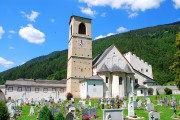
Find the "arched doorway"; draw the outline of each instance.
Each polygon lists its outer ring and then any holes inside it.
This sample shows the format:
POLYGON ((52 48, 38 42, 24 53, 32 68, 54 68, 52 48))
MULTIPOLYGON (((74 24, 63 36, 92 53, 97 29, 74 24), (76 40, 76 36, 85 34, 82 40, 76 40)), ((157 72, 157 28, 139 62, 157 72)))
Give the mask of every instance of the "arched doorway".
POLYGON ((152 88, 148 88, 148 95, 153 95, 154 89, 152 88))

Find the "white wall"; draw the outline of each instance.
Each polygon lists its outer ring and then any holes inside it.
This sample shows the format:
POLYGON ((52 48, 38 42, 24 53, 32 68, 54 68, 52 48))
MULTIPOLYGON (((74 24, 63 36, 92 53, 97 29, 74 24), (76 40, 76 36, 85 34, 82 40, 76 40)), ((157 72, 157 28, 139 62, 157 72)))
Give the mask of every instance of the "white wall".
POLYGON ((146 62, 145 62, 134 54, 131 53, 131 52, 127 52, 129 53, 124 54, 125 57, 133 67, 135 69, 149 77, 153 79, 152 66, 150 65, 146 62))
POLYGON ((83 100, 84 99, 87 97, 87 82, 86 81, 82 81, 80 84, 80 96, 83 100))
POLYGON ((56 91, 52 91, 52 88, 42 87, 27 87, 21 86, 22 90, 23 91, 17 91, 18 87, 21 87, 19 86, 7 86, 5 93, 6 99, 9 97, 11 97, 13 99, 30 98, 28 99, 34 98, 32 99, 39 98, 49 98, 47 97, 57 98, 66 99, 66 88, 56 88, 56 91), (8 89, 9 87, 13 87, 13 91, 11 93, 8 89), (35 92, 35 88, 39 88, 39 92, 35 92), (26 88, 30 88, 32 90, 28 92, 29 91, 26 91, 26 88), (46 88, 49 90, 46 92, 44 92, 43 89, 46 88))
POLYGON ((87 80, 88 94, 90 97, 91 98, 102 98, 103 96, 103 81, 99 80, 87 80))

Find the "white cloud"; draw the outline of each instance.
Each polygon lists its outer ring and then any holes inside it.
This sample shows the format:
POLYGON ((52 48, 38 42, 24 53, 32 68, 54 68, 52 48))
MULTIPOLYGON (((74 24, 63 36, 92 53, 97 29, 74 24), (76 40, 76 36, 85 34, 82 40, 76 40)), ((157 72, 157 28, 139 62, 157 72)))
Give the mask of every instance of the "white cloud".
POLYGON ((11 50, 16 48, 13 47, 11 46, 8 48, 11 49, 11 50))
POLYGON ((96 39, 94 40, 104 38, 115 34, 113 33, 109 33, 106 35, 100 35, 94 38, 96 39))
POLYGON ((54 23, 55 21, 55 19, 51 19, 51 22, 54 23))
POLYGON ((2 37, 5 32, 6 31, 4 31, 2 26, 0 26, 0 39, 2 39, 2 37))
POLYGON ((128 31, 128 29, 126 28, 121 26, 121 28, 120 26, 117 30, 118 33, 122 33, 128 31))
POLYGON ((9 33, 13 34, 17 33, 13 30, 9 30, 9 33))
POLYGON ((9 61, 1 57, 0 58, 0 65, 1 65, 7 68, 11 67, 14 63, 15 62, 9 61))
POLYGON ((129 18, 133 18, 139 15, 137 14, 139 13, 134 12, 133 13, 129 13, 129 17, 128 15, 129 18))
POLYGON ((20 12, 29 20, 33 22, 35 22, 35 19, 38 17, 39 13, 35 11, 32 11, 31 14, 27 14, 23 11, 20 12))
POLYGON ((144 11, 148 9, 157 8, 161 5, 160 4, 165 0, 79 0, 79 2, 81 2, 85 3, 89 6, 109 6, 114 9, 126 9, 134 11, 144 11))
POLYGON ((19 31, 19 35, 24 39, 31 43, 41 44, 42 43, 45 41, 45 34, 32 26, 33 25, 29 24, 25 27, 22 27, 19 31))
POLYGON ((180 0, 173 0, 174 4, 174 6, 176 9, 180 8, 180 0))
POLYGON ((106 17, 106 12, 103 12, 101 15, 101 17, 106 17))
POLYGON ((88 7, 89 8, 81 7, 80 8, 82 13, 88 15, 92 17, 95 17, 95 14, 97 14, 95 10, 92 10, 92 9, 88 7))

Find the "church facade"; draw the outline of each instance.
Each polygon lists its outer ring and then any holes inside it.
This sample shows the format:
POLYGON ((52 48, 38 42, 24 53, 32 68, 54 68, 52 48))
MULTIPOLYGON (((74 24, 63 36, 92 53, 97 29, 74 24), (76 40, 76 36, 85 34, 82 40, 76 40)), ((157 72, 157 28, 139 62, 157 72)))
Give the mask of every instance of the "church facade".
POLYGON ((5 84, 4 91, 6 98, 10 97, 13 98, 19 98, 28 96, 29 97, 35 98, 39 97, 39 99, 46 97, 52 97, 55 99, 61 98, 65 99, 66 93, 71 92, 75 98, 84 98, 88 97, 95 98, 100 98, 104 97, 106 98, 119 96, 121 98, 128 97, 132 95, 142 96, 149 95, 156 95, 156 85, 153 79, 152 66, 145 62, 134 54, 130 52, 123 54, 120 52, 114 44, 110 46, 105 50, 93 59, 92 58, 92 42, 91 23, 91 19, 77 16, 71 16, 69 23, 69 30, 68 51, 67 74, 67 79, 60 81, 37 80, 33 80, 23 79, 13 81, 7 80, 5 84))

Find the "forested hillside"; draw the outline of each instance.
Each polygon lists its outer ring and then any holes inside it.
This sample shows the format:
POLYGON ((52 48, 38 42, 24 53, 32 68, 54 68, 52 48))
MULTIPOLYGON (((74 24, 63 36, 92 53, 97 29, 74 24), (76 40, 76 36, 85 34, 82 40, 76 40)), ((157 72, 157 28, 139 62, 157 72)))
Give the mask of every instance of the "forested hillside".
MULTIPOLYGON (((93 41, 93 58, 104 50, 112 44, 115 44, 118 48, 123 54, 129 51, 135 54, 142 59, 152 65, 154 78, 157 82, 157 83, 161 85, 174 80, 174 75, 169 71, 169 67, 173 62, 174 55, 176 51, 175 43, 175 39, 176 35, 179 31, 180 22, 175 22, 177 23, 162 25, 136 30, 131 31, 124 33, 111 36, 97 40, 93 41)), ((50 54, 46 56, 36 57, 38 58, 33 59, 22 65, 0 73, 0 82, 1 84, 5 82, 5 80, 14 80, 20 78, 31 78, 35 79, 39 78, 44 79, 56 79, 60 80, 61 79, 66 78, 67 56, 67 50, 62 51, 57 51, 50 54)))

